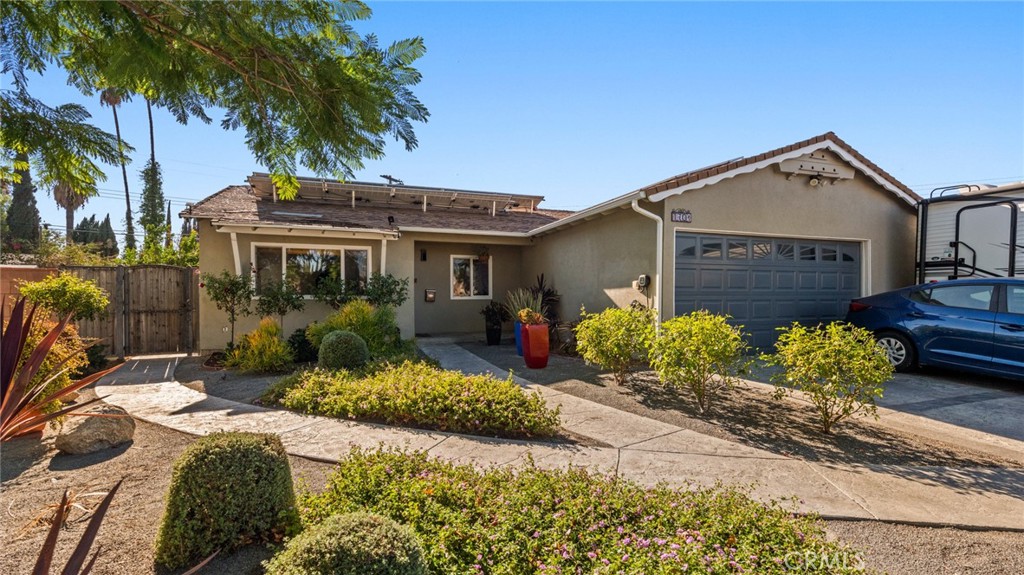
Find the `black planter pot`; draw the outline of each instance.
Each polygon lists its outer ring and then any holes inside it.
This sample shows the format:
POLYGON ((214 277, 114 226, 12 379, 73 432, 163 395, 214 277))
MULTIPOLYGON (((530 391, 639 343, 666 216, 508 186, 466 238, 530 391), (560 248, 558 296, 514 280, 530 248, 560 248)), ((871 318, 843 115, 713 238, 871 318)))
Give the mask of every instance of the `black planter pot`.
POLYGON ((501 332, 502 330, 501 325, 494 326, 488 325, 486 327, 486 339, 487 345, 491 346, 500 344, 501 336, 501 332))

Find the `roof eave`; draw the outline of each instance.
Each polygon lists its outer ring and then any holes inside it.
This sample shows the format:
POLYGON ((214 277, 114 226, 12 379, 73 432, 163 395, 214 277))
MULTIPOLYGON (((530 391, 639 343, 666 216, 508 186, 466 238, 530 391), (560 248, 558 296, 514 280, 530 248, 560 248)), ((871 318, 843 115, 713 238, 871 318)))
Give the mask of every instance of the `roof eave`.
POLYGON ((222 233, 241 233, 263 235, 293 235, 299 237, 331 237, 365 239, 399 239, 399 230, 363 228, 350 228, 318 225, 300 224, 273 224, 265 222, 220 222, 211 219, 211 224, 215 231, 222 233))
POLYGON ((641 191, 637 190, 609 200, 586 209, 576 212, 571 215, 531 230, 527 235, 532 237, 545 234, 567 225, 584 221, 591 218, 630 204, 635 199, 643 199, 646 195, 641 191))
POLYGON ((837 154, 871 179, 877 184, 912 206, 916 206, 919 199, 910 195, 856 157, 841 145, 829 139, 825 139, 796 149, 789 152, 773 156, 760 161, 751 163, 668 190, 656 193, 649 196, 650 201, 659 202, 689 190, 697 189, 718 183, 724 180, 748 173, 822 149, 827 149, 837 154))

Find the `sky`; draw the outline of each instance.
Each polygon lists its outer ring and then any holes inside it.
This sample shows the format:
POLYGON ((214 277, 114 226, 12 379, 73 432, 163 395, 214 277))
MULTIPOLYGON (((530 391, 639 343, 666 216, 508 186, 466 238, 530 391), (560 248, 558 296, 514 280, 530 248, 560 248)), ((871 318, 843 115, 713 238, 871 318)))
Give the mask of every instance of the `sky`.
MULTIPOLYGON (((356 25, 362 33, 376 33, 382 44, 417 35, 424 38, 428 53, 416 64, 424 79, 413 91, 431 112, 429 123, 415 125, 420 147, 411 152, 393 142, 382 161, 368 161, 356 180, 378 182, 385 173, 417 185, 546 196, 543 208, 580 209, 689 170, 743 156, 754 155, 831 131, 922 196, 937 187, 969 182, 1002 183, 1024 180, 1024 2, 856 3, 536 2, 369 2, 374 17, 356 25)), ((263 171, 244 144, 244 133, 221 130, 217 110, 212 124, 178 124, 165 110, 154 110, 157 156, 174 214, 230 184, 242 184, 252 171, 263 171)), ((62 71, 54 66, 30 82, 30 91, 51 105, 74 101, 88 106, 98 127, 114 132, 112 112, 68 86, 62 71)), ((149 150, 145 102, 137 99, 119 108, 122 135, 138 149, 128 171, 137 221, 141 190, 139 174, 149 150)), ((124 200, 120 169, 110 166, 100 192, 75 217, 110 214, 115 229, 123 230, 124 200)), ((44 220, 60 230, 65 218, 44 189, 36 197, 44 220)))

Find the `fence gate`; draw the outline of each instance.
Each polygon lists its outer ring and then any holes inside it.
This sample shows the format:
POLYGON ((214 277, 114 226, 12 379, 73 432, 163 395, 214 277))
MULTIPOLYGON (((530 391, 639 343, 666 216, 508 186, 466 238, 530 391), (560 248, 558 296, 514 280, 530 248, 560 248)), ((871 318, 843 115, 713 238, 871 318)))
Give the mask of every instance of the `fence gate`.
POLYGON ((164 353, 194 353, 198 347, 198 279, 196 268, 161 265, 140 265, 111 267, 67 266, 67 270, 77 276, 94 281, 111 295, 105 318, 78 322, 80 336, 102 338, 110 354, 119 356, 164 353))

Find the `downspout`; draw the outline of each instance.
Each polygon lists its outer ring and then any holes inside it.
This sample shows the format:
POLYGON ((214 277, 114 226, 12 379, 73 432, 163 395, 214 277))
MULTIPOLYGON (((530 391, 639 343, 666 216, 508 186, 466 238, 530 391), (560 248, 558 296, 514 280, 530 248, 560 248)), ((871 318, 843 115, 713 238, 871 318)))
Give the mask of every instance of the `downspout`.
POLYGON ((659 328, 663 319, 661 311, 661 292, 664 261, 664 223, 662 217, 655 214, 640 207, 638 203, 640 199, 646 198, 646 194, 641 194, 641 196, 632 200, 631 205, 634 211, 643 216, 651 219, 656 222, 657 235, 656 248, 656 268, 654 302, 654 308, 659 328))
POLYGON ((380 273, 382 276, 386 274, 387 244, 388 242, 388 237, 382 237, 382 246, 380 260, 380 273))

